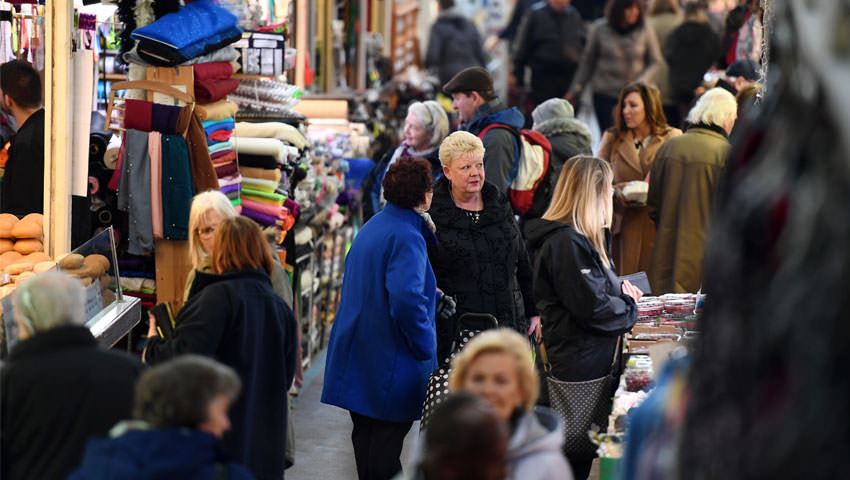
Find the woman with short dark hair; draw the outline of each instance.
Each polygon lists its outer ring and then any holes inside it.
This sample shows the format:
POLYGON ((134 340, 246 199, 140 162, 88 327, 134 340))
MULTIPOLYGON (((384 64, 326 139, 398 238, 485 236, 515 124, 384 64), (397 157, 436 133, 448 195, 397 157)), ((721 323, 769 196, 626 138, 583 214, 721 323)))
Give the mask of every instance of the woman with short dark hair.
POLYGON ((220 478, 247 479, 254 478, 245 468, 233 462, 225 455, 221 446, 221 438, 230 427, 227 410, 239 394, 241 383, 235 371, 213 360, 198 355, 185 355, 148 370, 142 375, 136 387, 133 421, 123 422, 113 429, 111 438, 98 439, 89 442, 82 464, 69 478, 73 480, 94 479, 128 479, 190 478, 201 480, 220 478))
POLYGON ((294 376, 296 325, 292 312, 274 292, 269 276, 273 266, 270 248, 257 224, 244 217, 223 219, 216 231, 212 257, 213 272, 217 275, 201 291, 190 298, 175 320, 176 328, 174 338, 162 339, 158 337, 155 321, 151 318, 144 358, 148 363, 157 363, 186 353, 196 353, 211 357, 235 369, 243 381, 244 393, 233 405, 233 430, 223 438, 225 447, 259 479, 283 479, 288 393, 294 376))
POLYGON ((340 303, 330 335, 322 396, 322 402, 348 410, 353 422, 352 440, 359 479, 364 480, 389 480, 401 470, 400 455, 404 439, 414 421, 420 418, 429 375, 436 368, 435 331, 436 283, 428 258, 426 245, 435 241, 432 224, 425 213, 431 202, 432 180, 430 164, 422 159, 402 158, 390 167, 383 181, 386 207, 365 224, 355 239, 347 256, 340 303))

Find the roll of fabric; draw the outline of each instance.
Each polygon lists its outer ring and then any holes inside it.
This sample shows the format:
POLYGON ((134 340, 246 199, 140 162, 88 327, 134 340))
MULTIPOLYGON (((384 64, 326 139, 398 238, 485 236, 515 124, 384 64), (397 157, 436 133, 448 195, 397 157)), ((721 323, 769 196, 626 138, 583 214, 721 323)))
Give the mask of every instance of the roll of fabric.
POLYGON ((277 168, 278 164, 274 158, 269 156, 245 154, 240 153, 238 156, 239 167, 244 166, 255 168, 271 170, 277 168))
POLYGON ((237 157, 235 151, 227 151, 229 152, 224 152, 224 154, 212 159, 213 165, 215 166, 219 166, 236 162, 237 157))
POLYGON ((240 172, 244 177, 248 177, 256 179, 269 180, 280 184, 281 176, 281 172, 278 168, 272 169, 266 169, 240 165, 240 172))
POLYGON ((197 103, 204 105, 220 101, 236 90, 239 86, 239 80, 235 79, 220 79, 213 81, 208 81, 200 85, 196 83, 195 90, 195 95, 197 103))
POLYGON ((258 191, 269 193, 275 193, 280 183, 269 180, 265 180, 252 178, 243 173, 243 187, 258 191))
POLYGON ((264 199, 269 201, 278 202, 282 205, 286 198, 282 195, 274 193, 270 193, 244 187, 243 184, 242 192, 244 196, 256 197, 259 199, 264 199))
POLYGON ((221 131, 226 131, 232 133, 235 125, 233 119, 223 119, 225 120, 210 121, 206 121, 202 122, 205 132, 208 138, 214 133, 221 131))
POLYGON ((284 148, 284 144, 279 140, 272 138, 265 138, 243 137, 238 135, 234 129, 234 136, 231 140, 237 153, 242 154, 261 155, 273 157, 277 162, 282 164, 286 162, 286 152, 284 148))
POLYGON ((238 111, 238 105, 232 102, 221 100, 217 102, 201 106, 197 111, 200 118, 205 121, 212 120, 222 120, 235 117, 238 111))
POLYGON ((300 149, 304 148, 308 143, 305 137, 294 127, 285 123, 273 122, 254 123, 244 122, 237 122, 234 131, 234 135, 238 137, 261 138, 272 138, 284 141, 300 149))
POLYGON ((244 198, 243 200, 242 215, 252 219, 261 224, 265 226, 277 225, 277 217, 259 212, 255 211, 244 206, 244 198))
POLYGON ((223 165, 217 166, 214 168, 219 179, 228 177, 238 173, 238 168, 235 162, 223 165))
POLYGON ((248 198, 243 198, 242 203, 244 207, 260 213, 278 218, 282 215, 282 207, 265 204, 258 202, 252 200, 248 198))

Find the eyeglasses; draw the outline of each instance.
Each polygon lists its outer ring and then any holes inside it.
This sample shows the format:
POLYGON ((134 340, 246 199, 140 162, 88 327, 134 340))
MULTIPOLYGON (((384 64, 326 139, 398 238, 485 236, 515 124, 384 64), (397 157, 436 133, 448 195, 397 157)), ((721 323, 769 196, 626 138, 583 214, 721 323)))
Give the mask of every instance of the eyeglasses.
POLYGON ((200 237, 201 236, 209 236, 214 234, 217 228, 216 226, 210 226, 203 228, 199 228, 197 231, 200 237))

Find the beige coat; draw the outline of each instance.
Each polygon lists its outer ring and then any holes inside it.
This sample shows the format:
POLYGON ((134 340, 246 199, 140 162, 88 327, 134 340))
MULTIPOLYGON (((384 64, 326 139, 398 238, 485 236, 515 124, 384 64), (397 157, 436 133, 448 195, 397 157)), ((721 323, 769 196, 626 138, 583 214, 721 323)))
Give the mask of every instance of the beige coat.
POLYGON ((701 287, 704 244, 715 193, 730 147, 726 136, 709 128, 691 128, 684 135, 670 140, 658 151, 652 168, 648 201, 649 215, 657 226, 656 242, 649 275, 654 294, 695 292, 701 287))
MULTIPOLYGON (((672 13, 664 13, 647 18, 651 29, 655 32, 658 44, 662 52, 668 37, 671 32, 682 23, 682 19, 681 15, 672 13)), ((669 68, 663 57, 660 66, 655 75, 653 81, 660 91, 664 100, 665 105, 673 105, 674 103, 671 97, 671 90, 669 80, 669 68)))
MULTIPOLYGON (((650 266, 655 239, 655 227, 648 215, 647 207, 637 207, 627 206, 618 201, 615 206, 612 253, 619 275, 626 275, 642 271, 647 272, 650 266)), ((657 151, 668 140, 683 134, 679 129, 670 128, 661 135, 651 137, 648 144, 639 151, 635 147, 632 134, 626 134, 625 138, 618 140, 611 132, 606 132, 603 136, 598 156, 611 163, 614 173, 614 183, 618 184, 631 181, 644 181, 649 174, 657 151)))

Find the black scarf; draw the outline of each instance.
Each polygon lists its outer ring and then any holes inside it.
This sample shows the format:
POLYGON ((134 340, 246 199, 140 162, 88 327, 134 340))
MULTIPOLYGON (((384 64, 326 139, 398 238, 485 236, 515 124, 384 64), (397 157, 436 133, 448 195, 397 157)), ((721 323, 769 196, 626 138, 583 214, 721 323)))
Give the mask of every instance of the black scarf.
POLYGON ((711 124, 699 123, 697 124, 691 124, 686 127, 686 131, 697 128, 702 129, 709 130, 721 134, 725 138, 729 139, 729 135, 723 127, 711 124))

